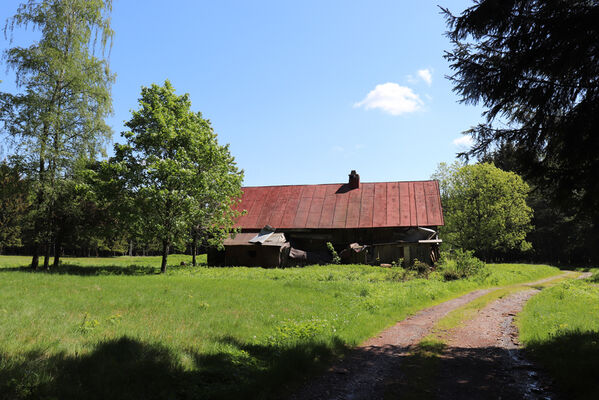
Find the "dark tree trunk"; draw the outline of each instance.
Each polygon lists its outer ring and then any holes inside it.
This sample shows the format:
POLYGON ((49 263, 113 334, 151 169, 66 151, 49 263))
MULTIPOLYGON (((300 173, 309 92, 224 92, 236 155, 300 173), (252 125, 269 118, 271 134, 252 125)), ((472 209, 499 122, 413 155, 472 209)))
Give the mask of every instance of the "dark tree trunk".
POLYGON ((39 245, 37 244, 36 243, 33 247, 33 254, 32 258, 31 267, 34 271, 35 270, 38 268, 39 264, 39 245))
POLYGON ((59 266, 60 258, 62 250, 62 245, 61 247, 60 243, 56 243, 55 246, 55 253, 54 257, 53 268, 57 268, 59 266))
POLYGON ((51 255, 51 247, 50 243, 48 243, 45 245, 44 264, 43 268, 46 270, 50 269, 49 268, 49 262, 51 255))
POLYGON ((169 245, 168 241, 163 241, 162 258, 161 269, 161 273, 165 273, 166 272, 167 264, 167 260, 169 249, 169 245))
POLYGON ((129 244, 129 257, 132 257, 133 255, 133 241, 131 240, 129 244))
POLYGON ((192 265, 195 267, 197 264, 196 258, 197 250, 197 238, 194 234, 192 244, 192 265))

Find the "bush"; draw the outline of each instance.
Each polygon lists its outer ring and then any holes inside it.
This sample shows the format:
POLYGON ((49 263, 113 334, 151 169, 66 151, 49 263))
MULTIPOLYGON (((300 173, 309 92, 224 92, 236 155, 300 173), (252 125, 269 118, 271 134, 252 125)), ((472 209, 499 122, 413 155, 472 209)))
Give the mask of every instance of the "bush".
POLYGON ((412 261, 412 263, 408 266, 408 270, 409 269, 416 272, 416 274, 420 277, 427 277, 430 272, 432 271, 432 267, 430 266, 426 263, 421 261, 416 258, 412 261))
POLYGON ((444 252, 439 263, 439 268, 443 276, 446 281, 461 279, 477 275, 483 275, 487 272, 485 263, 474 256, 472 251, 457 249, 449 257, 444 252))
POLYGON ((332 259, 331 263, 334 264, 340 264, 341 262, 340 256, 338 254, 331 242, 327 242, 326 245, 328 250, 332 257, 332 259))

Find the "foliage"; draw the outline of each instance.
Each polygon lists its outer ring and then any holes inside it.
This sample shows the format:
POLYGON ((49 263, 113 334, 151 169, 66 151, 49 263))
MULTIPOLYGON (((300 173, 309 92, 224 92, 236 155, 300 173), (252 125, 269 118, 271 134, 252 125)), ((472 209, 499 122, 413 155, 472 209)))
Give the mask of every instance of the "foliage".
POLYGON ((470 250, 487 259, 492 255, 513 250, 525 251, 530 249, 530 244, 524 239, 532 227, 530 223, 532 211, 525 202, 529 189, 527 184, 515 173, 503 171, 489 163, 459 166, 457 163, 450 166, 441 162, 433 178, 439 180, 445 220, 445 225, 442 229, 445 241, 459 248, 470 250))
POLYGON ((570 210, 589 215, 596 221, 599 214, 599 182, 596 177, 599 170, 599 135, 595 134, 599 121, 598 59, 599 49, 594 38, 599 37, 599 2, 583 0, 559 1, 526 0, 511 1, 480 0, 457 17, 444 9, 449 27, 448 37, 453 41, 453 49, 445 55, 456 73, 451 77, 456 91, 465 103, 481 103, 486 109, 484 116, 486 121, 468 131, 475 139, 475 144, 465 156, 480 156, 500 145, 508 143, 516 145, 521 153, 523 172, 527 179, 552 185, 551 197, 561 204, 563 210, 570 210))
POLYGON ((105 168, 112 168, 116 172, 127 201, 134 208, 129 214, 142 237, 159 240, 162 244, 163 263, 162 271, 166 271, 166 263, 169 250, 172 245, 188 237, 192 227, 201 226, 200 232, 213 244, 219 244, 230 231, 238 213, 231 208, 240 197, 243 174, 236 166, 227 146, 220 146, 209 121, 203 118, 200 112, 192 112, 189 95, 176 95, 171 83, 166 81, 164 86, 153 85, 149 87, 143 87, 139 101, 140 109, 132 112, 132 118, 124 125, 131 130, 123 133, 126 144, 115 146, 115 156, 105 168))
POLYGON ((568 281, 560 285, 545 290, 528 301, 518 319, 520 338, 529 354, 543 365, 557 382, 559 388, 568 398, 577 399, 595 398, 599 392, 599 386, 595 372, 599 366, 599 287, 591 283, 580 281, 568 281))
MULTIPOLYGON (((161 257, 66 258, 56 271, 34 272, 27 268, 17 268, 27 264, 27 258, 2 256, 0 262, 0 393, 12 399, 29 398, 173 398, 173 387, 179 397, 191 398, 282 398, 281 391, 327 364, 333 355, 339 355, 348 347, 356 345, 397 321, 418 310, 477 288, 534 280, 558 273, 557 269, 548 266, 494 265, 490 267, 492 275, 484 282, 466 279, 449 282, 417 279, 402 283, 388 280, 393 268, 349 265, 310 266, 300 269, 173 267, 165 274, 158 274, 161 257), (138 270, 141 276, 125 276, 138 270)), ((190 261, 190 256, 176 255, 177 261, 190 261)))
POLYGON ((457 249, 450 254, 443 252, 437 267, 441 273, 445 280, 450 280, 461 279, 478 275, 485 275, 488 273, 485 263, 474 256, 472 251, 457 249))
POLYGON ((412 260, 412 261, 408 266, 407 264, 407 269, 412 270, 416 272, 417 276, 422 277, 427 277, 430 272, 432 271, 432 267, 426 263, 421 261, 416 258, 412 260))
POLYGON ((0 164, 0 255, 4 247, 13 246, 18 246, 21 244, 22 230, 22 226, 25 222, 26 212, 29 206, 28 182, 23 179, 16 165, 10 165, 5 161, 0 164))
MULTIPOLYGON (((532 187, 526 203, 534 210, 533 221, 534 229, 528 234, 527 239, 531 244, 534 250, 526 256, 537 262, 547 262, 560 265, 596 265, 599 261, 599 246, 594 245, 599 241, 599 224, 595 224, 593 216, 586 213, 581 213, 569 204, 563 205, 556 201, 558 190, 554 181, 540 177, 528 177, 527 182, 532 187)), ((499 168, 521 174, 526 173, 526 155, 515 145, 506 143, 484 156, 481 160, 485 162, 492 162, 499 168)))
MULTIPOLYGON (((102 51, 113 36, 108 15, 111 10, 111 0, 52 0, 36 1, 32 0, 20 6, 12 19, 7 22, 6 30, 13 32, 16 27, 30 27, 41 32, 41 39, 27 48, 15 47, 5 50, 5 57, 8 67, 16 71, 17 86, 21 91, 16 94, 2 93, 2 119, 6 132, 14 139, 17 153, 23 157, 25 174, 31 179, 36 198, 32 205, 33 209, 30 215, 34 221, 32 241, 38 245, 42 244, 49 250, 54 228, 52 214, 56 211, 57 187, 68 177, 78 159, 94 157, 99 153, 104 142, 111 137, 111 129, 103 119, 112 112, 110 90, 114 77, 110 72, 106 60, 96 54, 96 41, 100 39, 102 51)), ((37 247, 36 245, 32 266, 37 266, 37 247)))
POLYGON ((326 245, 329 252, 332 258, 332 264, 339 264, 341 263, 341 259, 331 242, 327 242, 326 245))

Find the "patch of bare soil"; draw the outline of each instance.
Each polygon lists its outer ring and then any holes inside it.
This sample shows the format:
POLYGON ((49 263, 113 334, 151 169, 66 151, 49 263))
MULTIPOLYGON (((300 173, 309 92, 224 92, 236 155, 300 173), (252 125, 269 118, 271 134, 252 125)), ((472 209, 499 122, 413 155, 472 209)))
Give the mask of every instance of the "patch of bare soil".
MULTIPOLYGON (((517 333, 512 323, 514 317, 532 295, 538 291, 531 287, 557 278, 552 277, 529 284, 530 289, 499 300, 488 305, 473 319, 458 329, 449 333, 447 350, 440 359, 439 378, 434 380, 435 387, 427 391, 427 397, 437 397, 443 399, 549 399, 554 397, 548 388, 547 380, 524 358, 517 342, 517 333)), ((396 324, 352 351, 324 374, 308 383, 289 399, 293 400, 314 399, 370 399, 399 398, 402 394, 402 381, 405 377, 401 370, 402 361, 409 358, 414 347, 431 332, 436 322, 452 311, 487 293, 499 288, 479 290, 424 310, 396 324)))

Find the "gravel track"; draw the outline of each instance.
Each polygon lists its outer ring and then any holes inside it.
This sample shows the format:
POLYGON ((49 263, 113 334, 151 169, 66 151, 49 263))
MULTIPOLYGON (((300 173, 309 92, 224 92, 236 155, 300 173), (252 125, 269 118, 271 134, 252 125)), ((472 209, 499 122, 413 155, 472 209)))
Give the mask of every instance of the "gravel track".
MULTIPOLYGON (((517 332, 513 324, 513 317, 519 312, 530 297, 540 290, 531 287, 568 275, 564 274, 544 279, 527 284, 530 288, 490 303, 473 318, 462 326, 445 334, 444 339, 448 345, 440 360, 439 376, 435 386, 429 393, 430 397, 444 399, 551 399, 556 396, 549 390, 549 381, 524 358, 517 339, 517 332)), ((501 288, 474 291, 462 296, 423 310, 387 329, 358 347, 320 376, 312 380, 291 396, 289 400, 328 399, 341 400, 401 398, 402 388, 396 384, 400 380, 402 361, 411 355, 411 350, 426 336, 431 333, 436 323, 450 312, 484 295, 501 288)))

